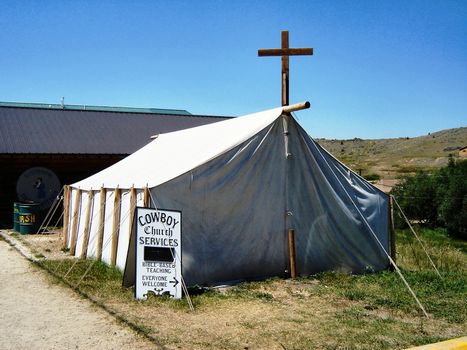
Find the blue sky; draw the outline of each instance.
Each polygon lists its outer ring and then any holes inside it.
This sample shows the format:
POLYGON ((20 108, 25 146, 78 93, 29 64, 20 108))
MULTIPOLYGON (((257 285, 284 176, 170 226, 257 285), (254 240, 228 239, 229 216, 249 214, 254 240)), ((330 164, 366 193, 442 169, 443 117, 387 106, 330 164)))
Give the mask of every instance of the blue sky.
POLYGON ((257 49, 280 47, 280 30, 289 30, 290 47, 314 47, 314 56, 290 57, 290 99, 292 103, 307 100, 312 103, 312 109, 297 113, 298 120, 313 137, 340 138, 375 138, 423 135, 434 131, 467 125, 467 1, 435 0, 415 1, 273 1, 15 1, 5 0, 0 3, 0 101, 59 103, 63 95, 67 104, 78 104, 185 109, 195 114, 240 115, 280 106, 280 57, 257 57, 257 49))

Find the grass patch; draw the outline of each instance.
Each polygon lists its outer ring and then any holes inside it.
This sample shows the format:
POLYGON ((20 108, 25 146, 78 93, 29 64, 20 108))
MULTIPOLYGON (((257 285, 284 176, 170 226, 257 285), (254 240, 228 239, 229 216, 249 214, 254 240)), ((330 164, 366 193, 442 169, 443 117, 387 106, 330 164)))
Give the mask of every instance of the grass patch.
MULTIPOLYGON (((465 250, 467 246, 466 242, 452 240, 446 233, 445 229, 435 229, 417 228, 418 233, 424 244, 430 256, 440 271, 442 279, 436 274, 423 249, 409 230, 397 231, 397 262, 408 282, 415 291, 420 300, 430 314, 437 318, 442 319, 448 322, 461 324, 466 322, 467 309, 465 301, 467 297, 467 282, 465 250)), ((326 272, 313 276, 321 281, 321 283, 348 300, 364 302, 369 309, 385 308, 415 315, 420 314, 414 300, 397 274, 389 271, 384 271, 378 273, 352 276, 333 272, 326 272)))
MULTIPOLYGON (((465 274, 467 270, 467 261, 466 257, 467 249, 467 242, 450 238, 445 229, 433 229, 421 227, 414 227, 416 231, 430 257, 439 270, 448 273, 454 273, 465 274)), ((399 264, 406 269, 413 271, 426 271, 434 270, 424 250, 409 229, 398 231, 397 238, 398 245, 397 248, 397 259, 399 264)))
POLYGON ((85 292, 100 299, 104 299, 115 298, 121 300, 132 300, 132 294, 131 290, 122 287, 122 272, 116 268, 112 268, 105 263, 82 259, 77 260, 73 259, 66 259, 64 260, 46 260, 40 263, 44 267, 59 276, 63 276, 63 279, 67 281, 70 285, 75 286, 79 283, 79 288, 85 292), (93 265, 84 279, 80 281, 82 276, 91 265, 93 265))
POLYGON ((237 298, 259 300, 264 302, 268 302, 273 301, 274 298, 273 295, 261 289, 266 288, 277 279, 270 279, 265 281, 259 282, 245 282, 238 285, 229 289, 224 295, 228 298, 237 298))
MULTIPOLYGON (((414 226, 414 229, 419 236, 422 240, 429 247, 438 247, 457 248, 467 255, 467 241, 465 241, 453 238, 447 234, 447 230, 444 228, 431 228, 420 226, 414 226)), ((416 239, 409 228, 401 230, 397 230, 397 234, 396 239, 398 246, 397 248, 401 248, 401 246, 409 244, 416 243, 416 239)))
POLYGON ((329 349, 386 349, 403 348, 435 342, 462 335, 466 332, 466 316, 467 282, 465 270, 465 242, 451 240, 443 230, 431 230, 420 228, 418 231, 434 260, 445 261, 439 266, 442 280, 435 274, 411 232, 405 230, 397 232, 398 263, 404 275, 431 316, 428 321, 423 317, 412 297, 396 273, 387 271, 357 275, 348 275, 332 272, 321 273, 314 276, 298 278, 292 281, 275 278, 263 281, 247 282, 222 290, 195 287, 189 289, 196 312, 190 312, 186 299, 175 300, 165 296, 153 296, 144 301, 133 299, 133 289, 122 288, 122 272, 105 264, 86 260, 47 260, 39 263, 61 276, 67 275, 66 280, 72 285, 76 285, 85 271, 92 265, 87 276, 80 284, 79 289, 105 305, 109 305, 130 320, 143 333, 156 338, 167 345, 183 348, 269 348, 306 349, 310 348, 329 349))
MULTIPOLYGON (((384 308, 405 313, 414 316, 422 316, 413 298, 397 274, 392 272, 382 272, 374 274, 351 276, 333 272, 327 272, 315 276, 334 293, 349 300, 362 302, 369 309, 375 309, 384 308)), ((428 312, 436 318, 443 319, 448 322, 461 324, 465 322, 467 313, 465 301, 467 297, 467 279, 464 273, 442 273, 443 279, 441 279, 432 271, 414 272, 404 270, 403 274, 428 312)))

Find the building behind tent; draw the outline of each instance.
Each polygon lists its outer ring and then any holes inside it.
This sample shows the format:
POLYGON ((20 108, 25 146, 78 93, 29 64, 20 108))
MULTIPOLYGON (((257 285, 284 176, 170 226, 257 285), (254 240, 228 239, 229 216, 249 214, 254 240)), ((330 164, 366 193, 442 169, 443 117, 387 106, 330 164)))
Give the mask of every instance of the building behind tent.
POLYGON ((78 181, 117 162, 148 143, 151 135, 178 130, 220 121, 227 117, 193 115, 184 110, 71 105, 30 103, 0 102, 0 188, 0 227, 12 227, 13 202, 25 199, 17 192, 18 181, 24 173, 30 175, 25 182, 18 185, 29 188, 19 190, 31 193, 35 184, 35 169, 46 174, 52 177, 56 177, 61 185, 78 181))

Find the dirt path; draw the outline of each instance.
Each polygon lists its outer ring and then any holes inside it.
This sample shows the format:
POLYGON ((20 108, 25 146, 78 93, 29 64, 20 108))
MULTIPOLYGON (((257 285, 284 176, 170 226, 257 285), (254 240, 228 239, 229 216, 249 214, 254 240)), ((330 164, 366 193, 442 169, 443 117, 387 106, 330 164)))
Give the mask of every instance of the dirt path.
POLYGON ((137 335, 131 329, 119 324, 114 318, 85 299, 81 298, 72 291, 57 285, 51 284, 42 271, 32 265, 4 241, 0 241, 0 349, 119 349, 123 348, 132 349, 154 349, 155 345, 137 335))

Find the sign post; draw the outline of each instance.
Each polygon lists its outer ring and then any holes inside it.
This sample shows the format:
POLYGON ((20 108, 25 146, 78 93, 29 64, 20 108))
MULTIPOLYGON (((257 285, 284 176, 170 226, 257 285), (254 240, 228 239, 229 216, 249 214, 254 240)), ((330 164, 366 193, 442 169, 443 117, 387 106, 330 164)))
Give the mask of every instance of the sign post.
POLYGON ((148 295, 168 295, 179 300, 182 296, 181 277, 181 212, 161 209, 155 209, 136 207, 136 272, 135 297, 138 299, 146 299, 148 295))

